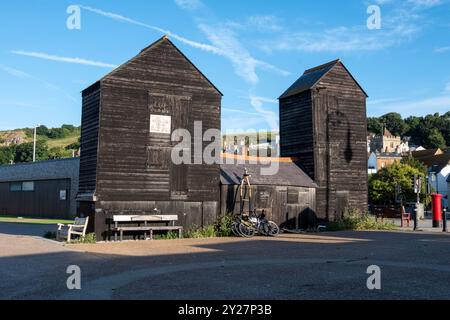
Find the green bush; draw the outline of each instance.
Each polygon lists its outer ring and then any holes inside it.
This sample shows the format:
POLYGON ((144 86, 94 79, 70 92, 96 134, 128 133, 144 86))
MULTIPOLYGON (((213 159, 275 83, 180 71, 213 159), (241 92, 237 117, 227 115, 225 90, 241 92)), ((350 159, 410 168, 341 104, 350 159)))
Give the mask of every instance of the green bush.
POLYGON ((153 239, 156 240, 174 240, 179 238, 178 233, 179 232, 172 231, 162 234, 158 234, 154 235, 153 239))
POLYGON ((344 214, 342 218, 332 222, 328 225, 327 230, 329 231, 333 231, 352 230, 356 231, 375 230, 391 230, 395 229, 395 225, 390 222, 386 222, 377 221, 376 217, 367 213, 361 214, 360 210, 347 210, 344 214))
POLYGON ((226 215, 226 216, 221 217, 217 222, 215 227, 216 231, 216 236, 219 237, 230 237, 232 234, 231 226, 233 221, 231 217, 226 215))
POLYGON ((194 227, 184 233, 184 237, 187 238, 192 238, 196 239, 201 238, 212 238, 217 236, 216 231, 216 229, 214 225, 209 225, 211 226, 201 227, 194 227))
POLYGON ((95 233, 91 233, 89 234, 88 234, 83 237, 81 237, 72 241, 71 243, 74 244, 95 244, 96 242, 96 237, 95 233))

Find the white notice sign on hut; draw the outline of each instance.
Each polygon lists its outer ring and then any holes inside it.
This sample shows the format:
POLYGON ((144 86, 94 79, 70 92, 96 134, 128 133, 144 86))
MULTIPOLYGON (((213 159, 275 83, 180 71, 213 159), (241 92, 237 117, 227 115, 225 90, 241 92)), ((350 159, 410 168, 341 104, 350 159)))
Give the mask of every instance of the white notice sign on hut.
POLYGON ((171 116, 154 115, 150 115, 150 132, 153 133, 167 134, 171 134, 171 116))

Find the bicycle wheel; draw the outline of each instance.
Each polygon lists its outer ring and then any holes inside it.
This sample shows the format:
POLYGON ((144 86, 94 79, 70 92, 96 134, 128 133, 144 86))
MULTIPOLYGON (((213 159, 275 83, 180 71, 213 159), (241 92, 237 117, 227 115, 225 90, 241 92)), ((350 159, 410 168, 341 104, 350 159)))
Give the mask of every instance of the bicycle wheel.
POLYGON ((241 223, 236 221, 232 225, 232 231, 235 236, 239 237, 243 237, 243 234, 240 232, 240 228, 239 227, 241 223))
POLYGON ((254 228, 250 225, 244 224, 246 223, 241 223, 239 226, 239 232, 242 236, 247 238, 251 238, 255 236, 255 232, 254 228))
POLYGON ((275 223, 271 221, 269 221, 267 225, 268 232, 268 236, 278 236, 280 234, 280 230, 279 226, 275 223))

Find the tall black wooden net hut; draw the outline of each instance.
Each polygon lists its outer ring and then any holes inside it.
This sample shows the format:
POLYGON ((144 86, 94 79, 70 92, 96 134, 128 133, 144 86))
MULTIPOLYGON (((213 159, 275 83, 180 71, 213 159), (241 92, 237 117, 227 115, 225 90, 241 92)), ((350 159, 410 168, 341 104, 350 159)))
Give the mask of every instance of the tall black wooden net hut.
POLYGON ((83 91, 82 127, 78 215, 91 216, 92 225, 99 239, 106 237, 107 219, 116 214, 149 214, 156 208, 163 214, 179 215, 180 224, 186 227, 194 225, 200 226, 215 221, 218 213, 220 196, 218 190, 220 175, 220 165, 174 165, 171 160, 171 151, 175 144, 170 138, 174 129, 188 129, 194 138, 194 121, 202 121, 203 132, 209 129, 220 129, 221 102, 222 94, 166 36, 141 51, 138 55, 83 91))
POLYGON ((366 93, 339 59, 306 71, 280 98, 280 133, 281 157, 296 157, 301 165, 318 186, 316 193, 316 211, 319 218, 331 219, 342 214, 345 208, 355 208, 363 211, 367 210, 368 187, 367 180, 367 148, 366 93))

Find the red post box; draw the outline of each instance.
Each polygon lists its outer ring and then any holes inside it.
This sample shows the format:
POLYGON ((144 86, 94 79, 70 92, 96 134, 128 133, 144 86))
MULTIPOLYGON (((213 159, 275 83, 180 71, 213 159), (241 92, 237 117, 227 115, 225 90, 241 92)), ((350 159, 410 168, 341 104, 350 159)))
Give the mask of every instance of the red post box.
POLYGON ((433 228, 438 228, 440 227, 440 223, 442 220, 442 203, 443 195, 439 194, 433 194, 432 196, 432 200, 433 220, 433 228))

